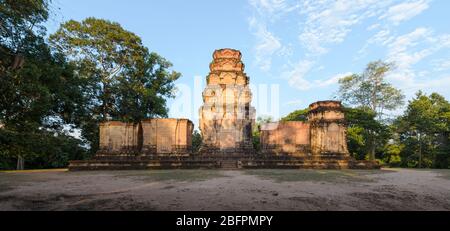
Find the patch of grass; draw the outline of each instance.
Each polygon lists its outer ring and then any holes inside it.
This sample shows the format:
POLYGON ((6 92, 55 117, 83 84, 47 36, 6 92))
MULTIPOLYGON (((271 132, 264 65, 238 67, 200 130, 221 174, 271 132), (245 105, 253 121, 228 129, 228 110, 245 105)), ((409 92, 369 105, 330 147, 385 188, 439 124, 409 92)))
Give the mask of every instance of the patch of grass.
POLYGON ((136 177, 141 180, 148 181, 172 181, 185 182, 204 181, 210 179, 221 177, 228 177, 219 171, 215 170, 139 170, 137 171, 114 172, 116 177, 136 177))
POLYGON ((246 170, 245 173, 250 175, 254 175, 261 178, 273 180, 277 182, 289 182, 302 181, 343 182, 353 181, 360 182, 372 182, 375 180, 373 178, 369 177, 370 175, 383 173, 390 170, 324 170, 302 169, 283 170, 281 169, 276 170, 274 169, 263 169, 259 170, 246 170))

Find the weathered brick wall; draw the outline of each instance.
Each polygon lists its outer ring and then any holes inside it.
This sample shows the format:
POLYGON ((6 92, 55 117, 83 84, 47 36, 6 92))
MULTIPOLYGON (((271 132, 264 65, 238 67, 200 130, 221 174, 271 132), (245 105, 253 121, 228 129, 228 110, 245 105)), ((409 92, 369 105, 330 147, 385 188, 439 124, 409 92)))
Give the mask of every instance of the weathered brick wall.
POLYGON ((139 124, 127 123, 116 121, 110 121, 99 124, 100 131, 99 144, 99 151, 103 153, 128 153, 137 152, 139 147, 138 139, 139 133, 139 124))
POLYGON ((143 133, 143 152, 149 154, 155 153, 159 155, 170 154, 185 154, 189 152, 191 148, 192 144, 192 139, 193 123, 186 119, 153 119, 142 121, 143 133))
POLYGON ((304 155, 309 153, 310 140, 309 131, 309 124, 304 122, 298 121, 290 121, 286 122, 277 122, 265 124, 261 126, 261 133, 260 135, 261 147, 264 153, 277 155, 281 154, 298 155, 304 155))
POLYGON ((109 121, 100 124, 100 148, 99 153, 104 154, 132 154, 156 155, 188 154, 191 148, 192 142, 192 137, 193 126, 192 122, 186 119, 148 119, 136 124, 130 123, 125 123, 117 121, 109 121))
POLYGON ((261 126, 261 135, 260 140, 263 153, 272 154, 286 154, 294 156, 302 156, 306 154, 319 155, 329 154, 338 155, 348 155, 346 139, 346 127, 344 115, 340 101, 320 101, 309 105, 308 122, 295 121, 270 123, 261 126))

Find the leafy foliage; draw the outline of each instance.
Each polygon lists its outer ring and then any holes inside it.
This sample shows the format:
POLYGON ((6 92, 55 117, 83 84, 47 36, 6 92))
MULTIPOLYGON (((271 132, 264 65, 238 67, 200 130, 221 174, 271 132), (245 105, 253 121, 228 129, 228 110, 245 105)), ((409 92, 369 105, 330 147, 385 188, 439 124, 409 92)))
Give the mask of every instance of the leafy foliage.
POLYGON ((197 153, 199 151, 202 144, 202 137, 198 130, 194 130, 192 136, 192 149, 193 153, 197 153))
POLYGON ((349 152, 357 159, 370 159, 369 154, 374 143, 376 147, 375 152, 380 156, 382 152, 379 147, 383 147, 386 144, 390 135, 388 127, 375 119, 375 113, 371 109, 365 108, 345 108, 344 111, 345 115, 348 125, 348 129, 347 140, 349 152))
POLYGON ((422 92, 418 92, 415 98, 409 102, 407 109, 404 114, 396 120, 395 125, 396 130, 399 135, 398 141, 405 146, 401 152, 403 166, 418 167, 432 167, 449 168, 450 158, 450 144, 449 140, 450 128, 450 103, 443 97, 437 93, 433 93, 429 96, 424 95, 422 92))
POLYGON ((98 146, 98 122, 110 119, 127 121, 135 121, 145 118, 162 117, 167 116, 166 98, 173 96, 174 81, 180 77, 179 73, 169 70, 173 64, 155 53, 151 53, 142 45, 141 40, 137 35, 123 29, 119 24, 105 20, 89 18, 81 22, 69 21, 61 25, 60 29, 50 37, 50 45, 45 42, 45 27, 41 24, 48 19, 50 0, 5 0, 0 2, 0 137, 0 168, 13 168, 16 159, 18 168, 22 168, 24 159, 29 167, 61 167, 66 165, 68 160, 85 158, 95 152, 98 146), (76 128, 81 132, 81 137, 75 139, 72 135, 76 128), (89 152, 85 149, 90 147, 89 152))
POLYGON ((23 156, 25 160, 27 168, 55 168, 67 166, 69 160, 79 159, 83 159, 87 157, 86 152, 88 151, 82 145, 81 141, 71 136, 53 132, 46 131, 26 132, 20 132, 4 129, 0 129, 0 157, 0 169, 11 169, 16 167, 14 161, 17 155, 19 154, 23 156))
MULTIPOLYGON (((386 82, 384 78, 386 74, 394 67, 394 63, 387 63, 379 60, 368 64, 365 70, 362 74, 354 74, 343 78, 339 80, 340 87, 338 93, 339 97, 344 103, 358 107, 367 110, 371 110, 375 115, 378 120, 382 120, 385 110, 393 110, 403 105, 404 96, 400 90, 393 87, 390 83, 386 82)), ((377 139, 377 134, 372 134, 367 141, 370 148, 369 155, 369 159, 373 160, 375 159, 377 143, 380 143, 377 139)), ((375 132, 370 130, 369 132, 375 132)))
POLYGON ((386 82, 384 78, 387 72, 389 72, 393 67, 393 63, 386 63, 382 61, 376 61, 368 64, 365 70, 362 74, 354 74, 343 78, 339 80, 340 87, 339 90, 339 98, 345 103, 359 107, 365 107, 369 108, 377 114, 381 118, 385 110, 394 110, 403 104, 404 96, 400 90, 395 88, 390 84, 386 82))
MULTIPOLYGON (((18 167, 21 168, 24 158, 35 158, 36 153, 43 154, 38 150, 48 150, 47 155, 66 155, 56 150, 51 151, 45 139, 50 131, 58 134, 59 142, 56 146, 74 144, 73 140, 62 133, 67 124, 73 122, 76 105, 80 105, 82 95, 79 91, 83 82, 74 75, 72 66, 67 63, 62 55, 58 53, 52 53, 44 39, 45 28, 41 24, 48 18, 48 1, 34 1, 20 0, 18 1, 2 1, 0 7, 1 21, 0 54, 0 123, 3 127, 1 131, 3 139, 0 144, 1 156, 8 163, 13 159, 17 159, 18 167)), ((73 147, 71 150, 82 150, 73 147)))
POLYGON ((309 108, 305 108, 307 109, 302 109, 294 111, 289 114, 281 119, 281 121, 307 121, 307 115, 309 111, 309 108))
POLYGON ((255 128, 253 130, 252 134, 253 142, 253 146, 256 151, 260 151, 261 150, 260 137, 260 133, 261 125, 267 123, 269 123, 273 121, 273 118, 270 116, 259 116, 256 120, 255 128))
POLYGON ((103 121, 112 119, 130 122, 137 122, 144 118, 167 117, 166 98, 173 97, 174 81, 181 76, 178 72, 170 71, 172 64, 162 57, 155 53, 149 53, 148 49, 142 45, 141 39, 137 35, 122 28, 119 24, 107 20, 92 18, 88 18, 80 22, 71 20, 61 25, 60 29, 49 38, 53 47, 66 55, 78 75, 88 83, 82 90, 86 101, 82 110, 78 113, 76 122, 82 130, 82 136, 91 143, 91 152, 95 152, 98 145, 98 124, 103 121))

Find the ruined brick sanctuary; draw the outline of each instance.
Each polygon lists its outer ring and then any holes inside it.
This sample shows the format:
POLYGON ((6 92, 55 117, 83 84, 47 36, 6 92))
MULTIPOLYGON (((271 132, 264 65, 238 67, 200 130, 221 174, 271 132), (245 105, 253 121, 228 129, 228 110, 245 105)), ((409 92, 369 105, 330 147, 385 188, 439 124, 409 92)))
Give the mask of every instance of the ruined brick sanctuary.
POLYGON ((252 131, 255 121, 255 109, 250 104, 252 97, 249 85, 249 78, 244 72, 244 65, 241 60, 241 52, 229 49, 222 49, 214 52, 209 74, 207 77, 207 85, 202 94, 204 103, 199 110, 200 120, 199 126, 202 134, 203 140, 201 151, 202 154, 210 155, 219 154, 228 154, 249 155, 253 154, 252 131))
POLYGON ((341 103, 337 101, 321 101, 310 104, 307 121, 274 122, 261 125, 260 136, 261 150, 256 151, 253 146, 252 131, 255 127, 255 109, 251 105, 252 95, 249 86, 249 77, 245 74, 240 51, 231 49, 220 49, 213 52, 213 60, 210 65, 210 72, 207 77, 207 85, 202 93, 203 103, 199 110, 200 119, 199 126, 202 136, 202 145, 199 152, 192 152, 192 134, 194 125, 189 119, 148 119, 135 123, 127 123, 116 121, 108 121, 100 124, 100 146, 98 152, 91 160, 70 161, 69 170, 158 169, 187 168, 213 168, 224 169, 257 168, 311 168, 334 169, 357 168, 379 168, 378 163, 371 161, 356 161, 348 154, 346 139, 346 124, 341 103))

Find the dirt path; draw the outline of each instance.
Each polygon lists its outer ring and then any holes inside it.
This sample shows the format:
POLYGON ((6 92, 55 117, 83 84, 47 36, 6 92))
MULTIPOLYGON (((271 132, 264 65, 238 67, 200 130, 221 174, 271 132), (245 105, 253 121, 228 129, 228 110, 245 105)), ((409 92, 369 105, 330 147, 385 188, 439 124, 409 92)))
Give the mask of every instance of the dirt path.
POLYGON ((450 170, 383 169, 370 171, 346 170, 255 170, 233 171, 205 170, 120 171, 80 172, 54 171, 22 172, 0 172, 0 210, 450 210, 450 170))

